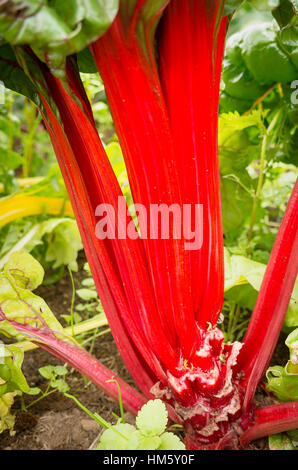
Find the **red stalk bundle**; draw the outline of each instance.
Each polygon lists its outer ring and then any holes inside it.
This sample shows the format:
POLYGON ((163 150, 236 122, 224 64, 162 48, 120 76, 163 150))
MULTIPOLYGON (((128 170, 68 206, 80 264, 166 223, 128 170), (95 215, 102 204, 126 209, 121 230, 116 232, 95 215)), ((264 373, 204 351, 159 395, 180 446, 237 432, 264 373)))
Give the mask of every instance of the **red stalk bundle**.
MULTIPOLYGON (((216 326, 223 302, 223 244, 217 151, 217 119, 220 74, 227 18, 222 18, 223 1, 217 0, 177 0, 153 2, 143 0, 121 1, 118 15, 106 34, 90 46, 104 84, 125 160, 134 202, 149 208, 151 204, 203 205, 203 244, 200 250, 187 251, 184 247, 184 239, 108 238, 101 240, 96 237, 96 208, 100 203, 111 204, 116 210, 116 228, 122 230, 126 223, 117 212, 117 204, 121 191, 95 127, 91 109, 72 58, 67 61, 68 86, 52 75, 48 67, 37 59, 30 50, 23 50, 19 62, 29 60, 35 65, 30 71, 31 78, 36 84, 43 103, 43 116, 59 162, 78 223, 93 276, 116 343, 132 376, 146 398, 160 397, 169 404, 172 418, 185 424, 187 448, 237 448, 262 435, 298 426, 298 410, 295 403, 255 410, 252 400, 257 386, 261 380, 278 338, 297 273, 298 183, 294 190, 271 256, 261 290, 243 343, 223 343, 223 334, 216 326), (155 38, 157 42, 158 61, 155 52, 155 38)), ((58 349, 56 337, 49 342, 49 335, 15 323, 15 327, 33 336, 38 344, 70 363, 109 393, 105 370, 75 347, 58 349)), ((127 386, 122 386, 123 404, 136 413, 142 403, 140 395, 127 386), (135 392, 135 410, 132 404, 135 392)), ((134 223, 128 213, 128 223, 134 223)))

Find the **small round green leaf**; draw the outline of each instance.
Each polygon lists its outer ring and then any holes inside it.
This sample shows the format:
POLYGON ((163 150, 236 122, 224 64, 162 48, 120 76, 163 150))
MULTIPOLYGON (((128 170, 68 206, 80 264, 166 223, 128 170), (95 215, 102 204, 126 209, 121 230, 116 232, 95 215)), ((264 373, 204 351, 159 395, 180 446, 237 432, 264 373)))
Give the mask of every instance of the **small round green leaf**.
POLYGON ((165 431, 168 420, 168 415, 165 404, 161 400, 157 399, 158 400, 151 400, 146 403, 138 413, 136 420, 136 424, 138 428, 144 436, 154 436, 162 434, 165 431))

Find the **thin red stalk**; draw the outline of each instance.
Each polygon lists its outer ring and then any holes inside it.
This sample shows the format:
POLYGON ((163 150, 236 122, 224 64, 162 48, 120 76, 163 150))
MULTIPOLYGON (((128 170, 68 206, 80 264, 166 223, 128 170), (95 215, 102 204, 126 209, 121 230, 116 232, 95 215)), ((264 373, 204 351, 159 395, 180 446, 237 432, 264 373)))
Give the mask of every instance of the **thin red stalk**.
POLYGON ((169 112, 182 189, 184 204, 201 204, 203 209, 203 244, 201 249, 190 251, 191 275, 193 306, 200 326, 205 328, 208 321, 215 325, 222 308, 223 298, 223 243, 217 150, 217 131, 219 83, 225 36, 226 20, 219 21, 222 5, 221 1, 212 2, 212 8, 206 0, 172 0, 166 10, 161 23, 159 47, 161 80, 169 112))
POLYGON ((291 402, 283 404, 275 405, 255 410, 255 423, 244 432, 240 439, 242 446, 245 447, 252 441, 268 435, 275 434, 298 428, 298 402, 291 402))
POLYGON ((238 372, 244 372, 244 380, 246 391, 244 407, 248 407, 254 395, 255 391, 267 368, 277 342, 291 297, 298 270, 298 179, 290 199, 279 230, 268 264, 257 300, 244 340, 244 345, 240 353, 237 368, 238 372))
MULTIPOLYGON (((130 386, 115 374, 104 366, 85 350, 73 343, 67 342, 67 340, 59 339, 49 330, 45 328, 39 330, 33 327, 16 322, 12 320, 8 320, 11 325, 23 334, 28 337, 31 341, 60 359, 66 362, 73 367, 90 380, 99 388, 105 392, 116 401, 118 400, 118 392, 116 384, 108 381, 113 379, 117 381, 120 387, 124 408, 136 415, 139 410, 146 402, 146 398, 130 386)), ((0 307, 0 320, 7 320, 7 318, 0 307)))
POLYGON ((77 64, 73 61, 75 60, 68 57, 66 64, 66 70, 68 82, 70 89, 74 94, 74 98, 79 99, 82 105, 84 110, 90 121, 95 128, 95 124, 91 104, 89 100, 77 69, 77 64))
MULTIPOLYGON (((179 180, 175 167, 173 148, 168 119, 156 73, 148 62, 139 44, 135 29, 130 29, 130 37, 126 35, 119 15, 107 33, 91 46, 99 71, 104 82, 120 143, 122 147, 135 203, 143 203, 149 212, 150 205, 163 203, 168 205, 181 203, 179 180)), ((188 270, 182 240, 169 239, 171 240, 143 240, 146 251, 150 274, 161 321, 166 334, 174 348, 181 346, 185 356, 189 356, 196 342, 197 333, 190 301, 190 286, 188 280, 188 270)))

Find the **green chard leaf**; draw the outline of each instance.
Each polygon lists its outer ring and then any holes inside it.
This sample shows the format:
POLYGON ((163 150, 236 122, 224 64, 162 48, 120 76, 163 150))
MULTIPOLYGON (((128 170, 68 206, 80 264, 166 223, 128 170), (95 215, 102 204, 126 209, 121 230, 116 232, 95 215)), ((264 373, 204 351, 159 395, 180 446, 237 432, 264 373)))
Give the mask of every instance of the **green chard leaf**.
MULTIPOLYGON (((229 253, 228 249, 225 249, 225 296, 227 300, 231 300, 237 302, 241 306, 245 308, 253 309, 266 269, 266 265, 250 259, 244 256, 232 254, 229 253)), ((298 279, 294 286, 289 306, 283 327, 293 328, 298 326, 298 279)))
MULTIPOLYGON (((241 113, 246 110, 273 85, 279 82, 284 85, 289 84, 297 78, 298 69, 297 36, 297 13, 281 31, 274 21, 254 22, 229 37, 226 44, 226 51, 223 63, 221 89, 221 108, 225 111, 238 109, 241 113)), ((287 18, 283 3, 274 12, 276 20, 285 25, 289 19, 290 11, 287 18)), ((291 12, 294 7, 291 3, 291 12)))
POLYGON ((298 327, 289 335, 285 343, 289 347, 290 353, 290 358, 285 367, 277 366, 269 367, 266 373, 267 380, 268 382, 266 386, 268 391, 276 395, 279 400, 283 402, 292 401, 298 401, 298 327))
POLYGON ((298 328, 296 329, 290 333, 285 342, 290 351, 290 360, 293 365, 297 366, 297 374, 298 372, 298 328))
MULTIPOLYGON (((0 397, 0 435, 3 431, 8 430, 9 430, 11 436, 12 436, 16 433, 13 430, 15 422, 15 418, 10 412, 11 407, 14 401, 14 399, 16 392, 10 392, 12 393, 7 393, 1 396, 0 397)), ((1 384, 1 377, 0 379, 0 386, 1 384)))
POLYGON ((41 101, 36 88, 19 64, 17 58, 13 49, 8 43, 0 46, 0 81, 4 83, 5 87, 23 95, 30 99, 38 106, 40 107, 41 101))
POLYGON ((37 288, 42 282, 44 275, 44 271, 42 267, 29 253, 25 252, 22 253, 16 252, 10 255, 10 257, 4 267, 4 272, 7 277, 13 277, 17 287, 27 289, 31 291, 37 288))
POLYGON ((292 373, 291 374, 287 373, 286 368, 279 366, 271 366, 267 371, 266 376, 268 382, 266 386, 267 391, 273 393, 279 400, 283 402, 294 401, 298 401, 298 371, 296 374, 292 373))
POLYGON ((31 290, 36 288, 42 281, 44 272, 42 266, 27 252, 22 251, 13 253, 0 274, 0 302, 1 306, 0 313, 0 331, 4 333, 18 337, 20 336, 13 325, 13 321, 36 328, 40 328, 47 327, 56 333, 60 333, 64 335, 62 326, 56 318, 44 300, 40 297, 34 294, 31 290))
POLYGON ((19 390, 28 393, 30 388, 22 372, 21 367, 24 357, 24 352, 19 347, 12 345, 7 346, 0 347, 0 397, 9 393, 19 390))
POLYGON ((29 45, 39 59, 46 62, 57 75, 64 69, 65 57, 83 50, 86 46, 99 37, 108 29, 118 11, 119 0, 66 0, 62 2, 58 0, 11 0, 0 3, 0 33, 3 38, 12 45, 29 45))

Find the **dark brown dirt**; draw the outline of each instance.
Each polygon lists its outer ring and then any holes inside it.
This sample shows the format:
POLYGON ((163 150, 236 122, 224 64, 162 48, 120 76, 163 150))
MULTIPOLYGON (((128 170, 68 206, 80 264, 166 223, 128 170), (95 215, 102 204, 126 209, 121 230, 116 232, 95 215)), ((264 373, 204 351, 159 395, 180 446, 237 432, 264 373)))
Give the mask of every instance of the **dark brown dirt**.
MULTIPOLYGON (((86 450, 90 447, 101 431, 101 427, 79 408, 71 399, 63 397, 61 393, 55 392, 32 406, 27 412, 21 411, 21 403, 20 398, 16 398, 13 408, 16 418, 15 430, 16 434, 11 437, 7 431, 0 435, 0 450, 86 450)), ((106 420, 111 423, 115 422, 112 412, 119 414, 119 407, 115 402, 91 383, 87 383, 85 379, 75 370, 71 370, 67 375, 67 382, 70 387, 70 393, 78 397, 82 404, 93 412, 97 412, 106 420)), ((107 333, 96 340, 93 353, 102 363, 133 386, 133 382, 126 368, 116 347, 111 334, 107 333)), ((58 316, 69 313, 72 293, 70 277, 66 274, 62 280, 53 286, 43 286, 38 289, 37 293, 45 299, 53 311, 58 316)), ((40 348, 26 353, 23 367, 23 371, 31 387, 45 388, 48 382, 39 374, 38 370, 41 366, 62 364, 59 360, 40 348)), ((282 364, 286 362, 288 352, 284 349, 283 340, 277 349, 278 363, 275 357, 271 363, 282 364)), ((273 401, 261 391, 257 396, 257 406, 269 405, 273 401)), ((259 450, 268 448, 267 439, 261 439, 250 447, 259 450)), ((85 275, 81 268, 75 275, 75 283, 78 288, 80 281, 85 275)), ((37 398, 33 396, 24 395, 24 400, 27 405, 37 398)), ((132 416, 127 413, 126 418, 128 422, 133 422, 132 416)), ((84 260, 82 256, 80 266, 82 267, 84 260)))

